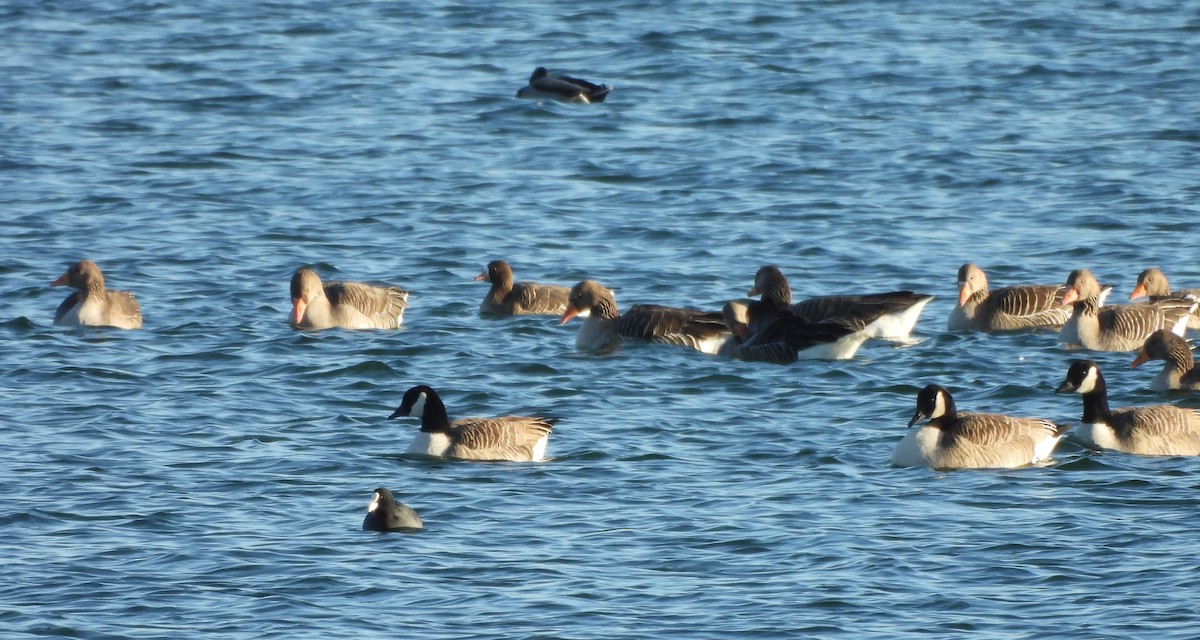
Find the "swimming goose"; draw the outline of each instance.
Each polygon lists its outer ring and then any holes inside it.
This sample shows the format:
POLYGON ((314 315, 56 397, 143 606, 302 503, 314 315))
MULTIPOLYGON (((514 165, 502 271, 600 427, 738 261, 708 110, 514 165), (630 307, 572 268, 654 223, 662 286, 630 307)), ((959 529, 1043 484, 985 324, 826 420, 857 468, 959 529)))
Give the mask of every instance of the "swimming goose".
POLYGON ((502 260, 496 260, 489 263, 484 271, 475 277, 475 281, 491 282, 491 287, 480 305, 480 312, 501 316, 541 314, 546 315, 559 315, 565 311, 570 289, 564 286, 549 285, 523 281, 514 283, 512 270, 509 264, 502 260))
POLYGON ((516 97, 539 100, 544 99, 551 99, 564 102, 577 102, 587 104, 603 102, 612 88, 606 85, 597 85, 584 80, 567 76, 559 76, 551 75, 545 67, 537 67, 530 76, 528 85, 518 90, 516 97))
POLYGON ((836 322, 865 332, 867 337, 894 340, 908 338, 924 307, 934 296, 906 291, 897 291, 874 294, 822 296, 810 298, 793 304, 790 286, 780 270, 771 264, 760 268, 755 274, 755 283, 748 295, 759 295, 775 309, 790 305, 791 312, 801 319, 811 323, 826 322, 836 322))
POLYGON ((509 416, 489 418, 461 418, 451 422, 441 399, 430 386, 420 385, 411 388, 406 392, 399 407, 389 416, 389 420, 404 416, 415 416, 421 419, 420 430, 406 451, 412 454, 480 461, 543 461, 552 427, 560 420, 556 418, 509 416))
MULTIPOLYGON (((1190 297, 1200 301, 1200 289, 1183 289, 1172 292, 1168 280, 1161 270, 1154 268, 1143 270, 1139 275, 1135 289, 1131 292, 1129 300, 1135 300, 1141 297, 1148 297, 1152 301, 1167 299, 1186 299, 1190 297)), ((1200 308, 1190 315, 1188 325, 1189 329, 1200 329, 1200 308)))
POLYGON ((1192 390, 1200 390, 1200 368, 1195 367, 1194 358, 1191 348, 1185 339, 1170 332, 1160 329, 1148 337, 1139 353, 1131 363, 1129 368, 1135 368, 1148 361, 1156 359, 1165 361, 1163 367, 1150 384, 1150 389, 1154 391, 1164 391, 1177 389, 1192 390))
POLYGON ((561 317, 560 325, 585 311, 590 311, 590 316, 585 319, 576 338, 576 348, 585 351, 608 351, 616 348, 623 337, 688 347, 710 354, 716 354, 730 333, 719 313, 656 305, 634 305, 624 314, 620 314, 611 291, 593 280, 583 280, 571 289, 566 310, 561 317))
POLYGON ((408 506, 396 501, 392 493, 384 487, 379 487, 373 493, 362 526, 362 530, 367 531, 390 532, 411 530, 423 528, 423 522, 416 512, 408 506))
POLYGON ((800 318, 813 322, 838 322, 864 331, 868 338, 888 340, 903 340, 909 337, 924 308, 935 296, 907 291, 893 291, 884 293, 851 295, 837 295, 809 298, 793 304, 791 310, 800 318))
POLYGON ((54 324, 73 326, 104 326, 125 329, 139 329, 142 325, 142 317, 139 306, 132 293, 125 291, 106 290, 104 277, 98 266, 90 260, 81 260, 70 265, 66 272, 52 282, 51 286, 67 285, 77 290, 66 297, 55 312, 54 324))
POLYGON ((323 283, 318 275, 310 269, 301 268, 293 275, 290 286, 293 309, 290 322, 298 329, 324 329, 336 327, 347 329, 395 329, 401 326, 409 295, 408 291, 392 286, 377 286, 355 282, 335 282, 323 283))
POLYGON ((891 458, 891 464, 898 466, 926 466, 936 469, 993 468, 1012 468, 1034 464, 1048 458, 1068 428, 1043 419, 1011 417, 999 414, 957 413, 953 399, 947 390, 931 383, 918 393, 916 410, 908 424, 910 430, 897 446, 891 458), (926 423, 915 429, 911 427, 924 418, 926 423))
POLYGON ((994 291, 989 291, 987 278, 983 270, 973 263, 966 263, 959 268, 957 279, 959 291, 958 304, 952 311, 947 323, 948 330, 969 330, 983 332, 998 332, 1040 328, 1059 328, 1071 317, 1072 307, 1060 301, 1067 287, 1050 285, 1020 285, 1001 288, 994 291))
POLYGON ((1200 411, 1168 405, 1129 407, 1110 410, 1105 382, 1097 363, 1089 360, 1077 360, 1072 363, 1062 384, 1056 389, 1056 393, 1077 393, 1083 395, 1083 414, 1080 426, 1075 432, 1088 448, 1115 450, 1133 454, 1166 456, 1187 455, 1200 455, 1200 411))
POLYGON ((760 300, 750 302, 747 307, 747 334, 752 335, 757 334, 781 318, 795 316, 791 311, 792 292, 789 283, 778 268, 772 265, 759 268, 756 272, 753 285, 747 292, 747 296, 760 296, 760 300))
POLYGON ((1098 351, 1132 351, 1140 349, 1151 333, 1164 327, 1181 336, 1186 329, 1189 314, 1198 306, 1195 301, 1164 300, 1157 302, 1114 306, 1098 307, 1097 299, 1102 289, 1087 268, 1072 271, 1068 278, 1063 303, 1073 304, 1073 313, 1060 330, 1060 342, 1098 351))
POLYGON ((859 347, 868 338, 864 331, 857 331, 845 325, 833 323, 809 323, 796 317, 784 316, 753 336, 749 336, 747 330, 748 316, 746 303, 731 301, 724 306, 722 315, 731 332, 716 354, 736 359, 786 364, 802 359, 851 359, 859 347))

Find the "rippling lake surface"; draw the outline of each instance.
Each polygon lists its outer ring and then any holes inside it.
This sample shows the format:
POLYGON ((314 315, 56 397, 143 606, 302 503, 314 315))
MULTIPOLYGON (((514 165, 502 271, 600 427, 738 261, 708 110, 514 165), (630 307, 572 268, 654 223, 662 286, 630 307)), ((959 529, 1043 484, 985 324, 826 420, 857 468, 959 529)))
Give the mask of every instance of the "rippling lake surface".
MULTIPOLYGON (((921 387, 934 381, 952 390, 960 408, 1079 422, 1080 398, 1053 394, 1073 357, 1051 333, 986 336, 945 331, 961 263, 983 264, 993 285, 1064 282, 1070 270, 1087 266, 1123 301, 1142 268, 1160 266, 1176 286, 1199 287, 1200 12, 1191 2, 754 2, 400 3, 15 1, 0 7, 0 402, 1 635, 6 637, 839 638, 1195 638, 1200 585, 1200 467, 1191 459, 1095 454, 1066 442, 1048 467, 960 473, 889 466, 921 387), (662 345, 630 345, 607 357, 575 353, 577 325, 545 317, 486 319, 477 312, 486 287, 471 279, 496 257, 512 262, 517 278, 571 284, 588 276, 618 289, 618 301, 713 307, 745 294, 759 265, 780 265, 798 296, 908 289, 934 294, 911 344, 868 342, 853 360, 777 366, 731 361, 662 345), (561 417, 544 464, 462 463, 405 456, 417 421, 385 418, 418 382, 439 388, 453 417, 534 413, 561 417), (298 332, 288 327, 288 278, 302 264, 329 278, 393 283, 413 291, 403 330, 298 332), (67 292, 47 285, 81 257, 99 262, 111 287, 136 291, 146 320, 141 331, 53 327, 53 312, 67 292), (605 103, 585 107, 514 99, 537 65, 617 87, 605 103), (425 518, 421 533, 378 535, 359 530, 372 489, 382 484, 425 518)), ((1127 369, 1132 354, 1098 354, 1115 406, 1169 402, 1200 408, 1200 397, 1147 392, 1152 371, 1127 369)))

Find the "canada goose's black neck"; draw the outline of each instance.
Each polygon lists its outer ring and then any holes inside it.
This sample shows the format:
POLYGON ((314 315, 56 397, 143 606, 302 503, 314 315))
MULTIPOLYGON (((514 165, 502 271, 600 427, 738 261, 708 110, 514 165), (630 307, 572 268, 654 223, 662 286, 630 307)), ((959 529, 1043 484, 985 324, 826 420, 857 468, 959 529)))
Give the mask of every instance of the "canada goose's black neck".
POLYGON ((1083 395, 1083 412, 1082 423, 1098 423, 1109 424, 1111 416, 1105 381, 1101 373, 1097 369, 1095 379, 1092 389, 1083 395))
POLYGON ((438 395, 431 390, 426 393, 425 403, 422 412, 421 427, 420 431, 432 433, 450 433, 450 423, 445 406, 438 395))

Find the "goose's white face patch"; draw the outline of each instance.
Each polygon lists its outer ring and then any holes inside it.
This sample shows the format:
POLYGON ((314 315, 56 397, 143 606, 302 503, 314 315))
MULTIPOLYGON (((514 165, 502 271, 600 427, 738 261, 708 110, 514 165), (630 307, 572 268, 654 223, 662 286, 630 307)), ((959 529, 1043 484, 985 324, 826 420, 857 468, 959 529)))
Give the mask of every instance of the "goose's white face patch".
POLYGON ((1087 372, 1084 378, 1081 382, 1076 392, 1082 394, 1086 394, 1092 392, 1095 388, 1098 373, 1098 369, 1093 366, 1088 368, 1087 372))
POLYGON ((427 396, 427 393, 421 392, 409 411, 409 415, 417 417, 423 416, 424 408, 427 396))
POLYGON ((368 512, 371 513, 375 512, 378 508, 380 503, 381 497, 378 492, 373 492, 372 499, 367 509, 368 512))
POLYGON ((933 410, 928 416, 930 420, 933 420, 941 417, 946 414, 945 397, 945 393, 940 391, 935 396, 935 401, 933 410))

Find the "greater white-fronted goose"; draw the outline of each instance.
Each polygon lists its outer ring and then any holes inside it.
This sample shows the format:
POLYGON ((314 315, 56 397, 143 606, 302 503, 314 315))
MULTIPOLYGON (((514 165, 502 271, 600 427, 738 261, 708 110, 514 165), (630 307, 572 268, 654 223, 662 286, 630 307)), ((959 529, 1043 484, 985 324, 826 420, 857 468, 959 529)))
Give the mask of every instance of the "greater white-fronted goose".
POLYGON ((398 532, 409 531, 423 528, 423 523, 420 517, 412 508, 396 501, 392 493, 384 487, 379 487, 373 493, 362 526, 363 531, 392 532, 398 532))
MULTIPOLYGON (((1149 268, 1139 274, 1135 288, 1130 295, 1129 300, 1133 301, 1141 297, 1148 297, 1152 302, 1168 299, 1191 300, 1200 300, 1200 289, 1180 289, 1173 292, 1164 273, 1159 268, 1149 268)), ((1200 309, 1196 309, 1189 317, 1188 328, 1195 330, 1200 328, 1200 309)))
POLYGON ((401 405, 388 417, 415 416, 421 419, 420 430, 409 446, 408 453, 439 457, 481 461, 543 461, 552 427, 560 420, 556 418, 509 416, 489 418, 461 418, 451 422, 441 399, 430 386, 420 385, 411 388, 405 393, 401 405))
POLYGON ((480 312, 500 316, 523 315, 561 315, 566 309, 570 288, 563 286, 549 285, 526 281, 514 282, 514 277, 510 265, 502 260, 496 260, 489 263, 484 271, 474 278, 478 281, 490 282, 491 286, 480 306, 480 312))
POLYGON ((290 322, 298 329, 326 329, 336 327, 346 329, 395 329, 401 326, 409 295, 407 291, 394 286, 378 286, 355 282, 333 282, 323 283, 318 275, 310 269, 301 268, 293 275, 290 286, 293 309, 290 322))
MULTIPOLYGON (((786 307, 797 317, 809 323, 832 322, 845 325, 853 329, 864 331, 867 338, 902 340, 909 337, 923 309, 934 296, 906 291, 896 291, 884 293, 822 296, 809 298, 793 304, 790 285, 780 270, 772 264, 760 268, 755 275, 755 282, 748 295, 762 295, 762 301, 768 305, 767 309, 778 310, 786 307)), ((778 317, 778 312, 772 312, 768 317, 778 317)))
POLYGON ((1110 409, 1105 382, 1097 363, 1090 360, 1077 360, 1072 363, 1062 384, 1056 389, 1057 393, 1077 393, 1083 395, 1083 414, 1080 427, 1074 432, 1085 445, 1093 449, 1107 449, 1142 455, 1167 456, 1189 456, 1200 455, 1200 411, 1168 405, 1156 405, 1110 409))
POLYGON ((1196 308, 1196 301, 1163 300, 1158 302, 1099 307, 1097 302, 1102 288, 1086 268, 1072 271, 1068 278, 1063 303, 1072 304, 1072 314, 1060 331, 1060 342, 1097 351, 1132 351, 1140 349, 1150 334, 1159 329, 1167 329, 1181 336, 1186 329, 1189 314, 1196 308))
POLYGON ((790 316, 782 316, 773 323, 752 336, 748 334, 748 321, 747 304, 732 300, 723 307, 723 318, 732 335, 728 337, 718 350, 718 355, 744 360, 787 364, 803 359, 828 359, 832 360, 852 358, 867 337, 864 331, 853 329, 843 324, 829 323, 812 323, 790 316))
POLYGON ((1192 350, 1184 338, 1167 331, 1159 329, 1148 337, 1139 353, 1131 363, 1129 368, 1135 368, 1150 360, 1165 360, 1163 367, 1150 383, 1150 389, 1154 391, 1163 391, 1179 389, 1188 390, 1200 390, 1200 369, 1195 366, 1192 350))
POLYGON ((1013 468, 1035 464, 1048 458, 1069 427, 1043 419, 979 413, 957 413, 954 401, 947 390, 935 384, 929 384, 918 393, 916 410, 908 424, 910 430, 895 448, 890 462, 897 466, 926 466, 934 469, 1013 468), (927 421, 915 430, 911 428, 923 418, 927 421))
POLYGON ((612 88, 606 85, 597 85, 588 81, 563 75, 552 75, 545 67, 537 67, 530 76, 528 85, 518 90, 516 97, 536 100, 549 99, 564 102, 571 102, 588 104, 603 102, 612 88))
POLYGON ((132 293, 125 291, 106 290, 104 277, 98 266, 90 260, 81 260, 70 265, 66 272, 52 282, 51 286, 67 285, 77 290, 66 297, 56 310, 54 321, 55 325, 78 326, 99 326, 126 329, 137 329, 142 327, 142 317, 139 306, 132 293))
POLYGON ((642 304, 632 306, 625 314, 620 314, 611 290, 592 280, 583 280, 571 289, 566 310, 562 316, 560 325, 586 310, 591 314, 584 320, 576 338, 576 348, 583 351, 608 351, 618 347, 622 338, 650 341, 692 348, 708 354, 716 354, 730 333, 719 313, 702 311, 694 309, 642 304))
POLYGON ((989 291, 987 276, 980 267, 972 263, 966 263, 961 266, 958 272, 957 281, 959 293, 957 306, 951 312, 947 324, 948 330, 966 330, 984 332, 1001 332, 1043 328, 1058 329, 1070 318, 1072 310, 1070 305, 1062 303, 1062 297, 1066 290, 1066 285, 1017 285, 989 291))

